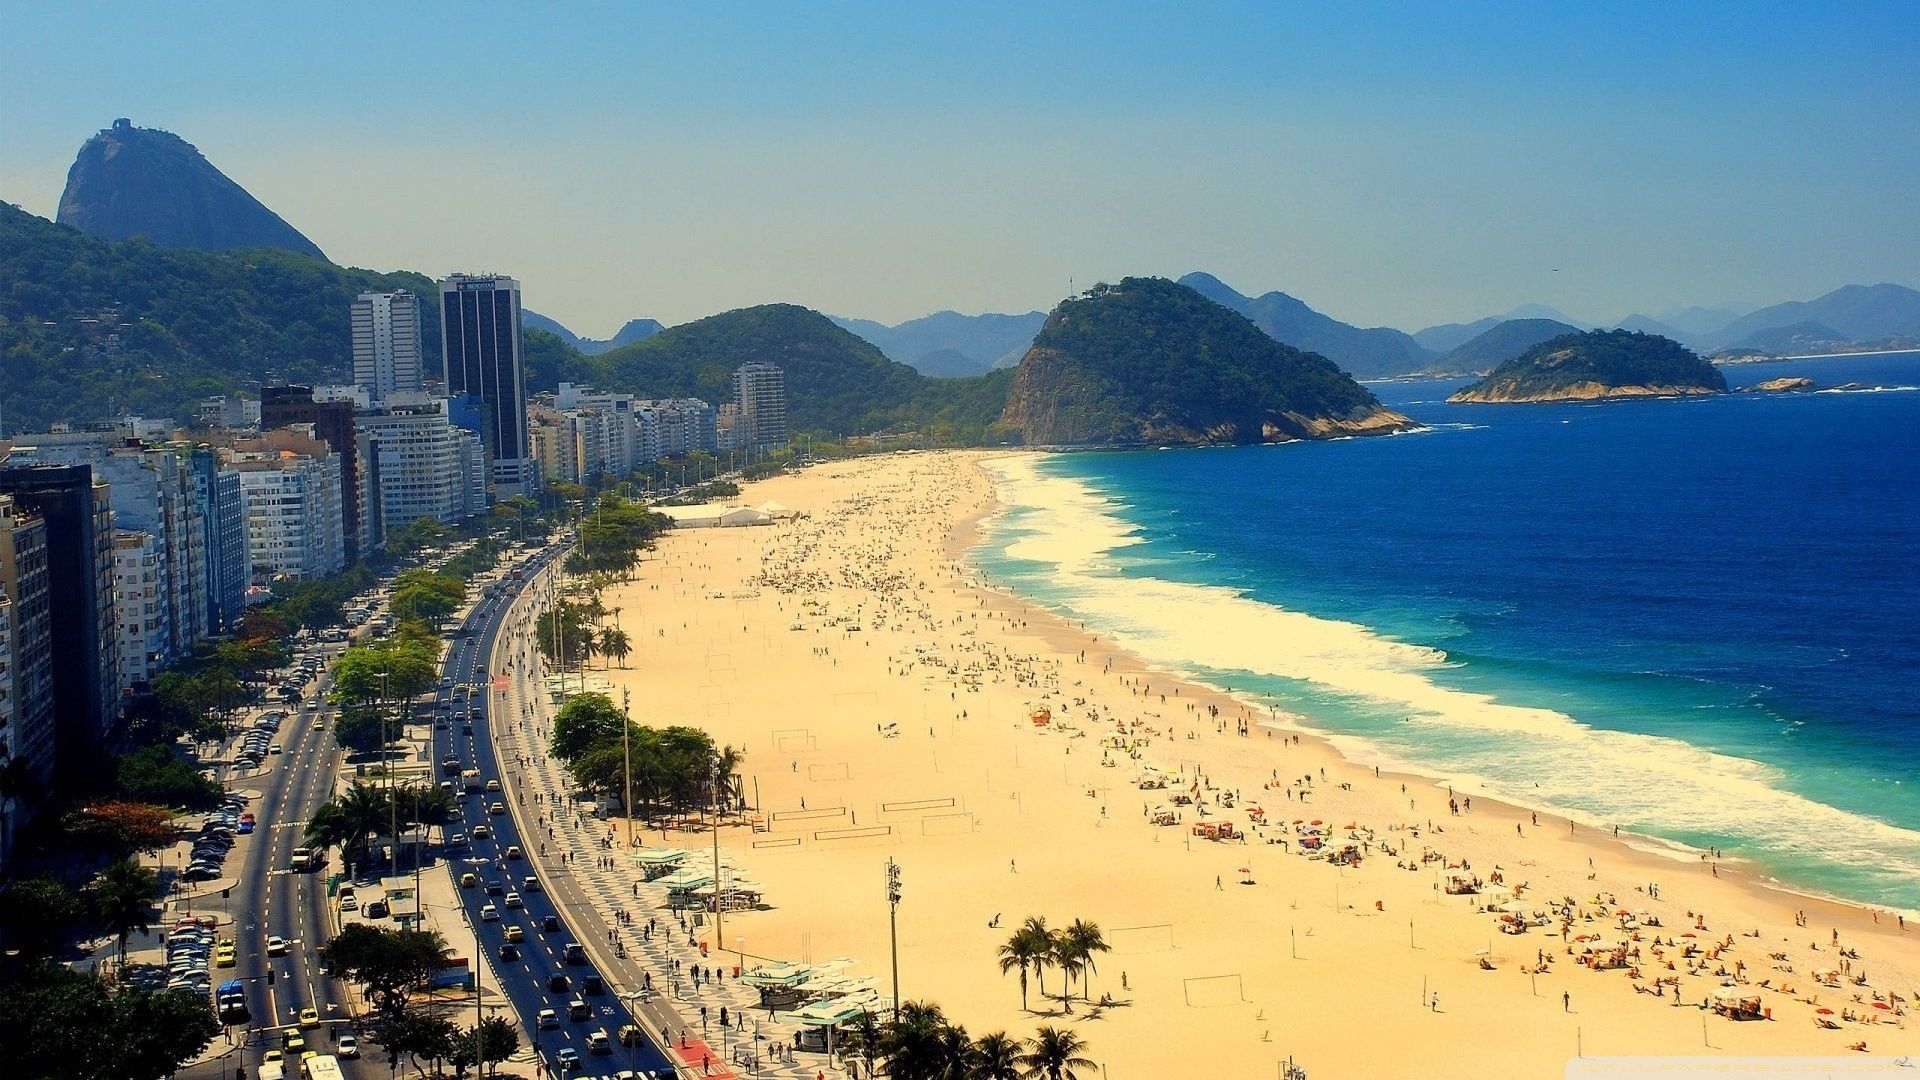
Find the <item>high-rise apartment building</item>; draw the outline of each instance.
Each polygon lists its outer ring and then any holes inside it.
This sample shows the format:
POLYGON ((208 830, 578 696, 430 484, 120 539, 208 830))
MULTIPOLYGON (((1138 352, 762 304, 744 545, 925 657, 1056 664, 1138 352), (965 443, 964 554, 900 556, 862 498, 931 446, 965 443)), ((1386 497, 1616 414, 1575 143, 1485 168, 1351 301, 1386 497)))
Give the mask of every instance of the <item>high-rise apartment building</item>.
POLYGON ((121 689, 131 691, 139 684, 150 683, 175 656, 169 628, 173 620, 165 555, 161 542, 151 533, 121 529, 114 533, 116 641, 121 689))
POLYGON ((104 776, 118 732, 120 688, 114 596, 115 556, 108 486, 86 465, 31 465, 0 468, 0 492, 44 521, 48 593, 51 598, 49 622, 52 656, 54 774, 56 783, 73 790, 89 790, 104 776))
POLYGON ((447 394, 477 405, 480 438, 489 458, 490 480, 496 500, 529 493, 539 487, 539 476, 530 441, 522 355, 521 294, 517 281, 506 276, 456 274, 440 283, 443 368, 447 394))
POLYGON ((361 412, 356 419, 361 432, 371 439, 369 457, 380 479, 371 494, 384 530, 404 529, 421 516, 445 523, 486 512, 486 458, 478 436, 451 423, 443 400, 423 399, 413 404, 393 404, 387 408, 361 412))
POLYGON ((195 500, 205 536, 203 559, 207 597, 204 604, 207 634, 230 632, 242 617, 249 574, 245 508, 238 471, 223 465, 216 450, 204 446, 193 449, 188 456, 189 466, 195 477, 195 500))
POLYGON ((382 401, 397 393, 416 393, 422 390, 422 358, 419 303, 416 294, 403 290, 391 292, 363 292, 352 302, 350 315, 355 383, 366 391, 371 401, 382 401))
POLYGON ((261 429, 263 433, 296 425, 312 425, 313 431, 338 457, 341 491, 339 511, 347 561, 359 559, 364 536, 358 444, 355 432, 354 406, 350 401, 317 401, 310 386, 263 386, 261 402, 261 429))
POLYGON ((762 450, 784 445, 787 441, 786 398, 783 369, 764 363, 749 363, 738 368, 734 374, 735 396, 739 411, 735 429, 735 444, 742 448, 762 450))
MULTIPOLYGON (((19 759, 35 786, 45 793, 53 790, 55 763, 55 703, 52 680, 52 644, 46 530, 42 520, 7 496, 0 495, 0 632, 7 640, 0 660, 0 766, 19 759)), ((10 859, 15 831, 27 822, 33 803, 0 799, 0 874, 10 859)))
POLYGON ((265 432, 260 439, 236 442, 234 468, 239 474, 241 491, 245 501, 251 577, 262 586, 281 576, 305 581, 337 573, 347 565, 342 531, 340 457, 326 442, 313 436, 310 428, 298 427, 265 432))

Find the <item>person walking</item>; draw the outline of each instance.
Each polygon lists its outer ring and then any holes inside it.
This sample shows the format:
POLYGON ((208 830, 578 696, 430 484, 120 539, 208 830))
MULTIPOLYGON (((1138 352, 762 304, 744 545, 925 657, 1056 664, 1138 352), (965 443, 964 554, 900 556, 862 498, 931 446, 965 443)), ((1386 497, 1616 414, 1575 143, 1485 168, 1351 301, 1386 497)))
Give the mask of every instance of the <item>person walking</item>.
POLYGON ((1563 991, 1563 1011, 1570 1013, 1570 991, 1563 991))

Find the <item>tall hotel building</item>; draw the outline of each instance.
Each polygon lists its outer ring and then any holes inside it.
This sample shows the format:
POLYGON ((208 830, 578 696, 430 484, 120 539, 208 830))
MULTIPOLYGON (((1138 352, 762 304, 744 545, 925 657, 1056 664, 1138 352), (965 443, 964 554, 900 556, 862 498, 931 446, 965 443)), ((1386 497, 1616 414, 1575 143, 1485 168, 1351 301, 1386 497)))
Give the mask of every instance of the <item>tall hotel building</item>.
POLYGON ((350 316, 355 384, 365 389, 371 401, 382 402, 396 393, 419 393, 423 388, 419 300, 415 294, 406 291, 361 293, 352 303, 350 316))
POLYGON ((531 451, 522 360, 521 293, 517 281, 505 276, 455 274, 440 283, 442 342, 446 393, 453 398, 466 397, 478 410, 480 436, 486 453, 494 499, 504 499, 533 492, 539 485, 538 468, 531 451))
POLYGON ((744 432, 736 430, 736 445, 757 450, 768 449, 784 445, 787 441, 786 400, 783 369, 764 363, 749 363, 737 369, 734 376, 735 396, 739 412, 737 423, 745 428, 744 432))

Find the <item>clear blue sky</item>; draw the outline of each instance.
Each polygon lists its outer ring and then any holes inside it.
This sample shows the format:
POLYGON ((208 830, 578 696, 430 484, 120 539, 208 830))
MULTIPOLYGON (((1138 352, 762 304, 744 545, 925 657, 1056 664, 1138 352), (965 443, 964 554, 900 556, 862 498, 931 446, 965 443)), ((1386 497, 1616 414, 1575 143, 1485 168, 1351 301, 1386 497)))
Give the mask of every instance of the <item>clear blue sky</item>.
POLYGON ((521 277, 529 305, 595 337, 638 315, 673 322, 776 299, 891 322, 943 308, 1016 311, 1051 307, 1074 284, 1205 268, 1248 294, 1281 288, 1346 321, 1413 328, 1543 302, 1595 321, 1685 305, 1807 298, 1844 283, 1920 280, 1920 4, 869 4, 117 4, 0 3, 0 197, 51 218, 75 150, 118 115, 178 133, 342 263, 438 273, 492 269, 521 277))

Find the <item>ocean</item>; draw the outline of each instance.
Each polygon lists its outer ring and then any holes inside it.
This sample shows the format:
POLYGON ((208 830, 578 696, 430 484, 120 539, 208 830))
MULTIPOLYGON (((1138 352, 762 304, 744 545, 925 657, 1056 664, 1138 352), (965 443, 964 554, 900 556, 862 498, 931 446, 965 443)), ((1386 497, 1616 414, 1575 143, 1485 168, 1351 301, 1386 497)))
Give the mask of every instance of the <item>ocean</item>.
POLYGON ((1920 352, 1731 366, 1722 370, 1734 387, 1794 374, 1879 389, 1555 405, 1445 405, 1463 379, 1374 384, 1383 402, 1427 426, 1417 434, 1262 447, 1014 456, 995 463, 1003 510, 983 528, 972 558, 991 581, 1110 637, 1154 664, 1236 692, 1329 737, 1350 756, 1603 827, 1618 826, 1637 846, 1685 860, 1710 847, 1787 887, 1916 914, 1920 906, 1920 352))

